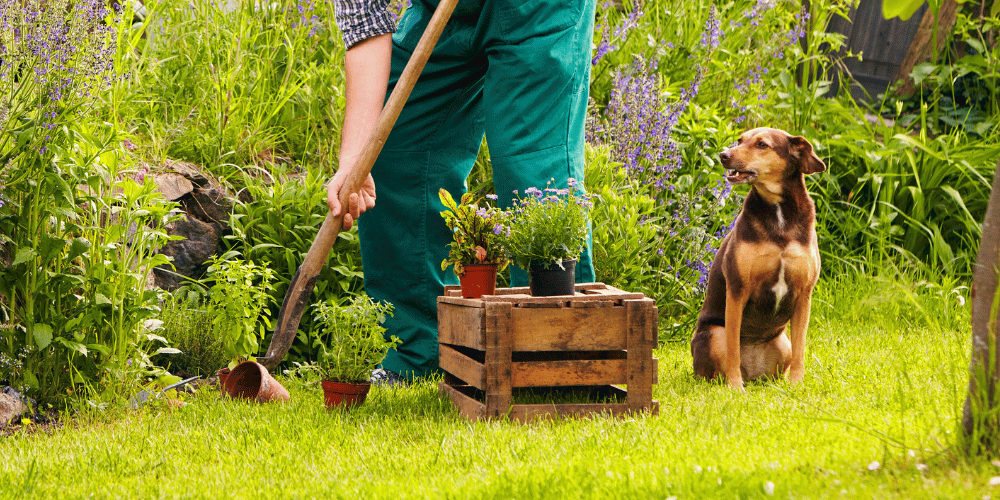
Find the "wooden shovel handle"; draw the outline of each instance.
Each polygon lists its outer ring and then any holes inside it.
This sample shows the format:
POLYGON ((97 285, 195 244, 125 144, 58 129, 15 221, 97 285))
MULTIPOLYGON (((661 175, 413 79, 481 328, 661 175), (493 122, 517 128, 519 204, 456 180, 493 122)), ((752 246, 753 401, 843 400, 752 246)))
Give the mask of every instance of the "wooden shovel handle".
MULTIPOLYGON (((456 5, 459 0, 441 0, 416 47, 400 76, 394 89, 379 116, 372 134, 367 141, 353 169, 349 173, 339 194, 341 205, 346 213, 349 195, 358 191, 366 180, 414 86, 419 77, 456 5)), ((303 262, 294 275, 284 298, 266 356, 258 361, 271 371, 284 359, 295 337, 301 318, 319 274, 342 227, 343 217, 336 217, 328 213, 303 262)))

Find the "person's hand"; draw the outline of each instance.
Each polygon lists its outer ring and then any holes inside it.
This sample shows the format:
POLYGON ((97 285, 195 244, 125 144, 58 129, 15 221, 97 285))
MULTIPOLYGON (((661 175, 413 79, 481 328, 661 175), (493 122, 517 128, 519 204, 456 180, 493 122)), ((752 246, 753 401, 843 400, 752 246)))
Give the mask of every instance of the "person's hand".
POLYGON ((363 213, 374 206, 376 197, 374 181, 371 175, 369 174, 358 191, 350 194, 346 213, 343 211, 340 201, 340 192, 343 187, 351 168, 345 166, 339 169, 327 186, 327 201, 331 212, 337 217, 343 215, 342 230, 349 230, 353 225, 353 221, 358 219, 363 213))

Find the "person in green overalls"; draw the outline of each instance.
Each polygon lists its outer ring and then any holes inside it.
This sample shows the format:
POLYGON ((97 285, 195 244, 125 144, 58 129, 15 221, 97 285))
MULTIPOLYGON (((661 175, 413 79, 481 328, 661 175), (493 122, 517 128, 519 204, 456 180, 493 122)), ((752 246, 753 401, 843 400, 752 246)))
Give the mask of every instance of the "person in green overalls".
MULTIPOLYGON (((395 84, 432 15, 438 0, 413 0, 396 27, 385 0, 336 0, 336 19, 345 40, 346 104, 339 169, 328 185, 328 203, 335 217, 343 212, 345 229, 365 213, 359 227, 366 293, 374 299, 394 304, 395 315, 385 323, 386 335, 396 335, 402 342, 372 375, 373 383, 403 384, 438 369, 436 298, 443 293, 444 284, 458 283, 451 270, 441 271, 440 263, 447 255, 451 234, 439 214, 443 209, 437 194, 441 187, 453 193, 466 192, 465 180, 474 165, 484 133, 490 148, 495 188, 501 207, 510 207, 513 192, 532 187, 544 188, 554 178, 554 187, 565 187, 569 178, 584 179, 584 125, 588 102, 595 0, 460 0, 361 191, 352 194, 346 211, 340 206, 338 194, 373 128, 386 97, 395 84)), ((595 281, 588 242, 575 270, 577 283, 595 281)), ((512 269, 511 284, 525 287, 528 278, 523 270, 512 269)))

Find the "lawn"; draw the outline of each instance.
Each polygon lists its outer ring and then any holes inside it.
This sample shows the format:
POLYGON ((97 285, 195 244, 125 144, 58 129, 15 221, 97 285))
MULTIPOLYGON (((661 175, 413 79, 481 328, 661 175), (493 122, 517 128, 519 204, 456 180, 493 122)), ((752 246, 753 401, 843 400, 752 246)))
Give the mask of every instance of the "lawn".
POLYGON ((967 461, 955 452, 955 432, 965 391, 969 338, 967 290, 958 285, 858 277, 821 280, 815 295, 805 383, 794 387, 782 382, 751 384, 744 396, 722 385, 693 379, 687 343, 669 343, 659 347, 659 385, 654 389, 661 413, 627 418, 596 417, 521 424, 506 422, 467 423, 438 392, 432 379, 404 389, 374 389, 365 405, 350 412, 324 410, 321 389, 295 378, 280 378, 292 394, 291 403, 261 405, 223 399, 214 389, 202 389, 177 411, 160 404, 133 411, 108 411, 74 419, 47 431, 23 430, 0 440, 0 478, 4 496, 15 498, 132 497, 157 498, 265 497, 270 498, 768 498, 998 498, 1000 486, 988 486, 1000 468, 986 460, 967 461))

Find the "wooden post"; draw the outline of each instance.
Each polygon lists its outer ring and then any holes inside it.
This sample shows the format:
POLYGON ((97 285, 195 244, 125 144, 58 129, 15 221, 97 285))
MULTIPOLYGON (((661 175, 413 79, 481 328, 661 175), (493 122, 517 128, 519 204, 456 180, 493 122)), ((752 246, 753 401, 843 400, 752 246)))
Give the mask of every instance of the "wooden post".
POLYGON ((943 0, 942 4, 938 10, 930 8, 926 10, 918 29, 896 76, 896 80, 904 80, 896 93, 900 95, 911 95, 915 89, 914 82, 909 75, 916 66, 932 57, 942 50, 950 40, 950 36, 956 20, 957 0, 943 0), (936 40, 936 45, 932 46, 932 40, 936 40))
POLYGON ((977 419, 1000 404, 997 388, 1000 383, 1000 343, 997 338, 998 321, 993 307, 998 287, 998 267, 1000 263, 1000 188, 1000 162, 998 162, 982 230, 982 237, 973 276, 972 297, 972 339, 969 388, 963 411, 963 429, 967 438, 985 439, 980 444, 988 445, 990 439, 1000 442, 1000 416, 996 416, 977 429, 977 419))
POLYGON ((654 303, 651 299, 642 299, 638 300, 625 300, 627 337, 627 403, 631 410, 638 411, 649 407, 652 397, 652 350, 655 340, 653 330, 655 326, 654 303))
POLYGON ((513 304, 509 302, 489 302, 485 304, 483 315, 483 334, 485 339, 486 401, 485 413, 487 418, 497 418, 507 415, 510 410, 512 399, 512 354, 513 336, 510 330, 513 304))

